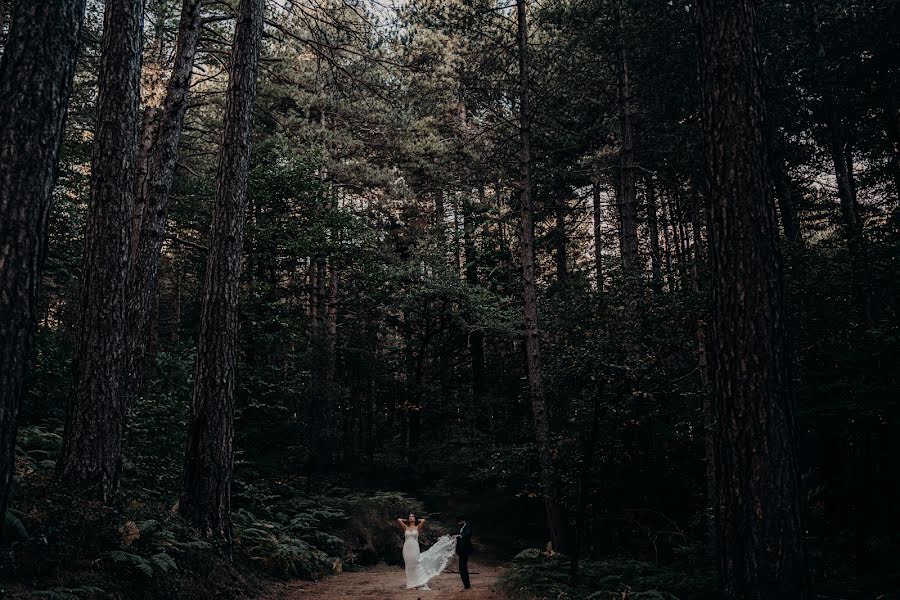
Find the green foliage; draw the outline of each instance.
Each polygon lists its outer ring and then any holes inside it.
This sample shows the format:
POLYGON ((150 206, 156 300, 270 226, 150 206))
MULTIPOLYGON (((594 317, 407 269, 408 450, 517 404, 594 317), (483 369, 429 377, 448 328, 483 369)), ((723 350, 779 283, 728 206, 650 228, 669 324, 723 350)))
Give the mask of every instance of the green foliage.
POLYGON ((8 509, 4 515, 4 520, 1 541, 5 543, 14 542, 20 542, 28 539, 29 534, 19 514, 18 516, 12 511, 8 509))
POLYGON ((710 572, 682 565, 669 566, 626 559, 616 559, 601 561, 587 560, 580 563, 579 574, 573 579, 569 572, 569 560, 561 555, 549 556, 537 549, 527 549, 515 557, 510 568, 501 579, 501 584, 509 593, 536 599, 555 598, 563 600, 710 600, 715 597, 714 580, 710 572))
POLYGON ((274 522, 260 519, 245 509, 240 509, 234 514, 235 540, 252 561, 258 563, 262 570, 274 576, 282 578, 295 578, 316 579, 337 568, 340 559, 330 557, 306 541, 292 535, 290 528, 274 522))
POLYGON ((164 552, 158 553, 146 558, 142 556, 123 551, 113 551, 106 554, 108 559, 117 565, 125 567, 126 574, 131 574, 138 573, 149 578, 168 575, 170 571, 176 570, 177 566, 173 558, 164 552))

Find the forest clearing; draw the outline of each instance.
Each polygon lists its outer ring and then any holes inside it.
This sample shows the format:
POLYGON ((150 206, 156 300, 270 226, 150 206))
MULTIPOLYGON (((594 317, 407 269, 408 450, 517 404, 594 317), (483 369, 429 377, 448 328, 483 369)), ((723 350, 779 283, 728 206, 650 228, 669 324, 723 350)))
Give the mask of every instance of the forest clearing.
POLYGON ((474 577, 476 581, 471 590, 463 590, 456 573, 445 573, 431 584, 431 592, 426 594, 418 590, 408 590, 404 588, 399 568, 384 566, 346 573, 315 582, 298 581, 276 586, 259 600, 340 600, 348 598, 357 598, 363 600, 418 600, 424 597, 434 600, 449 600, 457 598, 464 598, 472 600, 506 600, 507 596, 497 588, 498 569, 494 566, 472 564, 478 572, 474 577))

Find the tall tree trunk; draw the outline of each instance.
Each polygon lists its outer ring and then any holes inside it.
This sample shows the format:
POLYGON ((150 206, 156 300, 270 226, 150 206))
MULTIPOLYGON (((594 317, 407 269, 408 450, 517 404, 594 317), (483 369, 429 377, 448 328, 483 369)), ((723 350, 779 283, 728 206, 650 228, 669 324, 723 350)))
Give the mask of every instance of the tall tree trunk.
POLYGON ((310 413, 309 417, 310 433, 309 445, 312 450, 308 474, 314 476, 324 472, 333 465, 336 448, 334 423, 335 413, 334 393, 335 389, 338 276, 334 264, 323 253, 317 260, 316 292, 317 318, 312 322, 311 339, 311 359, 312 379, 310 393, 310 413))
POLYGON ((130 404, 140 388, 143 379, 144 361, 154 300, 157 294, 157 284, 160 262, 160 254, 165 237, 168 201, 176 166, 179 142, 186 110, 191 76, 200 33, 202 0, 183 0, 175 53, 175 60, 160 113, 155 120, 156 125, 148 135, 145 167, 138 174, 136 188, 137 202, 142 208, 142 215, 133 239, 127 294, 127 310, 130 333, 127 338, 126 404, 130 404))
MULTIPOLYGON (((715 449, 715 432, 716 426, 715 409, 710 391, 707 324, 707 311, 704 305, 699 305, 695 319, 695 336, 697 347, 697 366, 702 399, 702 412, 704 431, 704 446, 706 458, 705 470, 706 482, 706 503, 707 549, 710 559, 716 558, 716 523, 714 518, 716 503, 716 472, 714 463, 715 449)), ((692 283, 695 296, 699 299, 703 291, 702 280, 708 276, 708 263, 703 251, 703 241, 701 220, 702 200, 699 195, 695 195, 691 213, 694 256, 694 263, 692 283)))
POLYGON ((798 240, 800 232, 792 186, 785 162, 785 142, 783 133, 770 125, 769 130, 770 157, 773 174, 776 195, 784 233, 788 241, 793 242, 798 240))
POLYGON ((672 262, 672 256, 671 243, 669 231, 669 227, 672 222, 671 210, 665 195, 661 197, 662 203, 661 208, 664 219, 662 229, 663 233, 664 251, 664 255, 666 270, 666 276, 670 291, 676 290, 676 283, 672 262))
MULTIPOLYGON (((685 284, 686 267, 687 268, 682 237, 680 233, 682 225, 680 218, 673 217, 672 228, 672 244, 674 249, 675 261, 675 271, 677 275, 680 287, 685 284)), ((670 213, 670 217, 672 214, 672 201, 669 205, 670 213)))
POLYGON ((717 541, 721 584, 725 598, 755 600, 804 600, 810 598, 800 504, 797 435, 783 305, 782 271, 766 156, 764 107, 753 0, 697 0, 700 84, 711 205, 710 225, 713 289, 711 376, 716 418, 715 447, 717 541))
POLYGON ((238 305, 247 181, 249 168, 253 111, 256 97, 264 11, 264 0, 241 0, 234 35, 224 120, 224 128, 217 172, 217 187, 201 311, 195 381, 186 450, 183 487, 179 508, 180 514, 207 538, 231 540, 230 497, 233 462, 233 404, 238 327, 238 305))
POLYGON ((617 5, 617 17, 619 33, 618 70, 618 91, 617 95, 621 150, 620 151, 620 178, 617 199, 620 223, 620 247, 623 263, 627 270, 632 271, 638 268, 638 247, 636 194, 634 156, 633 107, 631 95, 630 72, 628 53, 625 43, 625 25, 622 4, 620 1, 617 5))
POLYGON ((646 176, 646 198, 648 218, 648 230, 651 254, 651 264, 652 278, 655 285, 659 285, 661 280, 661 260, 659 238, 657 206, 656 189, 654 180, 652 175, 646 176))
POLYGON ((0 518, 4 514, 13 475, 18 413, 22 398, 24 377, 30 357, 32 336, 37 320, 36 305, 47 235, 48 216, 76 60, 86 0, 59 0, 55 2, 16 2, 0 66, 0 218, 0 518))
POLYGON ((602 231, 603 220, 602 209, 602 192, 598 167, 596 164, 593 168, 594 173, 592 178, 593 222, 594 263, 597 291, 602 294, 603 288, 603 267, 602 252, 603 248, 602 231))
POLYGON ((127 324, 126 290, 133 207, 142 46, 141 35, 143 0, 108 0, 105 9, 99 80, 98 108, 91 169, 91 188, 86 227, 79 315, 73 361, 75 377, 67 414, 62 454, 58 466, 60 481, 65 485, 89 489, 89 495, 108 501, 117 491, 120 482, 125 414, 124 387, 127 324))
MULTIPOLYGON (((477 227, 475 212, 468 194, 463 197, 463 233, 465 264, 465 275, 467 284, 474 287, 479 285, 478 264, 478 254, 475 242, 477 227)), ((485 368, 484 347, 484 333, 479 327, 469 332, 468 341, 472 364, 473 395, 476 400, 481 396, 484 390, 484 372, 485 368)), ((479 188, 479 199, 482 206, 484 202, 484 186, 479 188)))
MULTIPOLYGON (((135 201, 132 220, 132 238, 130 247, 132 256, 137 245, 145 206, 145 199, 142 194, 140 187, 147 178, 150 153, 159 128, 159 116, 165 93, 165 82, 163 74, 165 61, 164 42, 166 18, 164 14, 157 14, 153 22, 153 47, 151 53, 145 53, 141 79, 143 111, 135 169, 135 201)), ((155 9, 165 11, 165 5, 156 5, 155 9)), ((144 32, 145 38, 150 28, 146 27, 144 32)))
POLYGON ((557 277, 557 282, 560 287, 565 287, 568 279, 568 237, 566 229, 566 215, 568 208, 564 195, 560 194, 556 199, 554 203, 554 209, 555 223, 554 232, 555 258, 557 277))
POLYGON ((565 521, 557 489, 552 454, 549 419, 542 382, 541 356, 540 352, 534 238, 534 211, 532 179, 530 119, 528 30, 526 16, 526 0, 517 0, 519 84, 520 103, 519 107, 520 149, 520 179, 519 186, 521 217, 521 259, 523 275, 523 294, 526 364, 530 396, 533 413, 541 483, 544 495, 551 543, 557 551, 565 551, 565 521))

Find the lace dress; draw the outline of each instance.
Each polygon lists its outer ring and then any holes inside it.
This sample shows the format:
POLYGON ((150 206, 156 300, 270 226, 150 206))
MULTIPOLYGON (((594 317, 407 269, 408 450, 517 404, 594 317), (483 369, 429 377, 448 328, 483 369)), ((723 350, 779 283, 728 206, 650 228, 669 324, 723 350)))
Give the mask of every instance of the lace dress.
POLYGON ((418 540, 419 532, 415 529, 405 531, 405 539, 403 547, 403 555, 405 566, 407 589, 420 588, 427 588, 428 583, 443 571, 455 554, 456 539, 446 535, 439 538, 435 544, 425 552, 420 552, 418 540))

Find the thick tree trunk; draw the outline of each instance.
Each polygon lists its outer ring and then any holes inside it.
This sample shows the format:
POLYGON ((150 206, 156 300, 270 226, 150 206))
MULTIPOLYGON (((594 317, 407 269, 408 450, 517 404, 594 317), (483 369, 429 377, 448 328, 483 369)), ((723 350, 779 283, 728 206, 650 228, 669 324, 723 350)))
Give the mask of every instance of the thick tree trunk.
POLYGON ((200 328, 194 390, 186 450, 183 488, 178 512, 207 538, 231 539, 230 500, 233 459, 233 405, 238 327, 238 306, 247 181, 249 169, 253 113, 256 97, 264 11, 264 0, 241 0, 235 30, 224 119, 224 128, 217 172, 217 186, 200 319, 200 328))
POLYGON ((107 0, 105 9, 100 68, 98 106, 91 170, 91 188, 86 227, 79 316, 73 362, 75 377, 67 415, 62 453, 58 466, 60 481, 65 485, 87 489, 90 495, 107 501, 117 493, 121 473, 122 445, 125 423, 124 383, 127 322, 126 289, 134 196, 134 182, 140 88, 142 0, 107 0))
POLYGON ((525 0, 517 0, 520 111, 519 118, 521 148, 520 152, 521 178, 519 184, 521 219, 521 259, 523 275, 523 294, 526 366, 535 428, 536 444, 540 468, 540 478, 545 500, 551 542, 557 551, 565 551, 565 521, 558 495, 552 456, 549 419, 542 382, 542 373, 539 334, 534 237, 534 207, 532 193, 531 135, 530 131, 529 70, 528 35, 525 0))
POLYGON ((153 119, 156 125, 145 132, 150 137, 143 142, 146 146, 146 163, 138 174, 136 184, 137 204, 142 207, 142 215, 134 231, 127 294, 127 310, 130 333, 127 338, 126 405, 130 405, 140 388, 143 378, 144 358, 148 343, 149 326, 156 296, 161 251, 165 236, 168 200, 174 176, 182 127, 187 107, 188 93, 200 31, 202 0, 183 0, 173 67, 161 108, 153 119))
POLYGON ((648 218, 648 230, 651 254, 651 264, 652 278, 655 285, 659 285, 661 281, 661 259, 659 237, 656 190, 652 174, 646 177, 646 198, 648 218))
POLYGON ((711 373, 716 422, 715 447, 717 537, 721 586, 726 598, 754 600, 803 600, 810 598, 800 504, 797 436, 783 306, 782 271, 766 156, 765 123, 754 5, 753 0, 696 0, 700 55, 700 89, 711 197, 710 229, 713 287, 711 373))
POLYGON ((0 215, 0 518, 4 514, 14 469, 14 453, 18 414, 36 320, 37 291, 41 274, 51 196, 72 82, 86 0, 59 0, 55 2, 15 2, 6 45, 0 63, 0 215))

